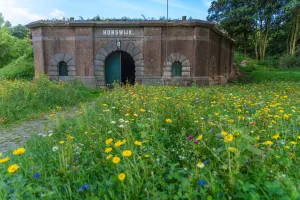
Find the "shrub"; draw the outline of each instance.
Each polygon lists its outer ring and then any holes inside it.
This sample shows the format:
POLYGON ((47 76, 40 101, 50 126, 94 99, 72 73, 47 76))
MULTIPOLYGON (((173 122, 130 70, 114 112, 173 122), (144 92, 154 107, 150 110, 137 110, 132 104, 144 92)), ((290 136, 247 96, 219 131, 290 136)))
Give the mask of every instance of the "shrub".
POLYGON ((32 79, 34 76, 34 70, 33 57, 32 52, 30 52, 20 57, 4 67, 5 68, 0 69, 0 80, 3 79, 13 80, 14 79, 32 79))
POLYGON ((300 48, 298 48, 298 49, 294 55, 286 55, 280 58, 280 61, 279 61, 281 69, 282 68, 300 68, 300 48))

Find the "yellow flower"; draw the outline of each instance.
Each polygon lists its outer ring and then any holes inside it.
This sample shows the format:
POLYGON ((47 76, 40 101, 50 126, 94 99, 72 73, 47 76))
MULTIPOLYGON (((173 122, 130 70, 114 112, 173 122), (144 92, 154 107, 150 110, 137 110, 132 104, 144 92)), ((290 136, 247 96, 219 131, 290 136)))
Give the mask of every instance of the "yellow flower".
POLYGON ((105 141, 105 142, 107 145, 113 142, 113 140, 114 139, 110 138, 105 141))
POLYGON ((121 143, 122 145, 126 143, 126 140, 122 140, 121 143))
POLYGON ((1 164, 5 163, 10 160, 10 158, 9 157, 5 157, 7 158, 0 159, 0 164, 1 164))
POLYGON ((126 175, 124 173, 120 173, 118 176, 118 178, 121 182, 122 181, 125 179, 126 175))
POLYGON ((69 136, 68 135, 67 139, 71 140, 75 138, 73 136, 69 136))
POLYGON ((64 144, 64 141, 62 141, 58 142, 62 145, 64 144))
POLYGON ((242 116, 238 116, 238 120, 244 120, 244 117, 242 116))
POLYGON ((2 157, 2 152, 0 152, 0 157, 2 157))
POLYGON ((285 111, 281 109, 280 111, 279 109, 279 113, 283 113, 285 111))
POLYGON ((233 136, 234 135, 230 134, 226 136, 225 135, 224 141, 227 142, 231 142, 233 140, 233 136))
POLYGON ((87 131, 83 133, 86 135, 89 133, 87 131))
POLYGON ((300 139, 300 136, 297 136, 298 139, 300 139))
POLYGON ((145 158, 149 158, 151 156, 147 154, 144 155, 145 158))
POLYGON ((108 160, 114 155, 111 154, 107 156, 106 159, 107 160, 108 160))
POLYGON ((231 152, 235 152, 237 150, 235 148, 231 147, 230 147, 227 149, 231 152))
POLYGON ((123 151, 122 155, 126 157, 128 157, 132 155, 132 151, 128 150, 124 150, 126 151, 123 151))
POLYGON ((133 115, 134 117, 138 117, 138 114, 134 113, 133 115))
POLYGON ((227 132, 223 131, 222 130, 221 135, 226 136, 227 134, 227 132))
POLYGON ((105 149, 105 153, 108 153, 112 151, 112 148, 110 147, 105 149))
POLYGON ((138 146, 142 146, 142 142, 136 140, 134 143, 134 144, 138 146))
POLYGON ((112 161, 114 164, 118 164, 120 162, 120 158, 116 156, 115 156, 112 161))
POLYGON ((169 119, 164 120, 167 122, 165 123, 172 123, 172 121, 173 120, 169 119))
POLYGON ((103 104, 104 108, 105 107, 109 106, 107 104, 103 104))
POLYGON ((235 120, 232 119, 228 120, 228 123, 234 123, 234 121, 235 120))
POLYGON ((280 136, 278 132, 276 135, 272 136, 273 139, 278 139, 280 136))
POLYGON ((203 162, 199 162, 197 165, 197 167, 201 168, 205 168, 203 167, 205 166, 203 162))
POLYGON ((14 156, 15 155, 21 155, 27 150, 24 148, 19 148, 13 151, 14 156))
POLYGON ((140 112, 144 113, 146 111, 144 109, 140 109, 140 112))
POLYGON ((289 142, 293 145, 296 145, 298 143, 294 141, 289 142))
POLYGON ((196 140, 201 141, 203 137, 202 135, 201 135, 197 137, 196 140))
POLYGON ((12 164, 14 165, 10 165, 8 168, 8 172, 10 173, 13 173, 20 168, 19 167, 17 164, 12 164))
POLYGON ((285 146, 286 149, 290 149, 290 147, 289 146, 285 146))
POLYGON ((122 142, 120 140, 118 141, 113 145, 116 147, 118 147, 122 145, 122 142))
POLYGON ((273 142, 271 141, 266 141, 262 144, 266 145, 270 145, 269 146, 273 144, 273 142))

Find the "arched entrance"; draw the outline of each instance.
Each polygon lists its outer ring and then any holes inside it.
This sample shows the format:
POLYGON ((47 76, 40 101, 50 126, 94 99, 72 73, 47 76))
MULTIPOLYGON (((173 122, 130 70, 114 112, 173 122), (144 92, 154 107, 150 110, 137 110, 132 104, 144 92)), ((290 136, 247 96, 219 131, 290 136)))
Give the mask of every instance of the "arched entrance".
POLYGON ((135 64, 133 59, 131 55, 125 52, 121 51, 116 51, 114 52, 113 52, 106 58, 105 63, 105 81, 106 85, 109 85, 114 83, 114 82, 118 83, 122 82, 124 84, 128 83, 130 84, 134 84, 135 82, 135 64))

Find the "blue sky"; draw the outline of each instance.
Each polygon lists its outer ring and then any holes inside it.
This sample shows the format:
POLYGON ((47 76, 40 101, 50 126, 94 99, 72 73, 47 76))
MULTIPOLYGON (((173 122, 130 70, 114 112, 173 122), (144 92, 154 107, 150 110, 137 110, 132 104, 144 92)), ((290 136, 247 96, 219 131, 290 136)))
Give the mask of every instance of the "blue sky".
MULTIPOLYGON (((132 18, 141 18, 143 13, 147 17, 153 17, 158 18, 161 16, 166 16, 166 4, 167 0, 67 0, 0 0, 0 11, 6 20, 10 21, 12 25, 25 24, 42 19, 47 19, 67 17, 75 17, 76 20, 81 16, 85 19, 94 17, 98 14, 102 17, 115 17, 119 18, 125 16, 132 18)), ((207 11, 212 0, 169 0, 169 16, 172 18, 181 18, 181 16, 191 16, 196 19, 206 20, 207 11)))

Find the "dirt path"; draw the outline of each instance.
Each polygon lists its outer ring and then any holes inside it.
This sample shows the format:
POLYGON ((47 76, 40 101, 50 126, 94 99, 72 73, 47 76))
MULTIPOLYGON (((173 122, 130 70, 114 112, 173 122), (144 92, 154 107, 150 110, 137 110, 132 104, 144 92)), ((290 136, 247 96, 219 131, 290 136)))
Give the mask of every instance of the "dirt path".
MULTIPOLYGON (((50 114, 45 114, 45 116, 41 119, 22 122, 21 124, 9 126, 8 128, 0 128, 0 152, 3 152, 10 148, 14 148, 22 146, 32 134, 36 134, 40 135, 44 134, 48 134, 48 131, 51 130, 52 119, 55 118, 52 116, 51 118, 50 114)), ((80 112, 80 108, 81 107, 77 106, 76 107, 63 110, 56 113, 54 114, 57 116, 64 116, 65 118, 69 118, 76 117, 80 112)), ((94 105, 94 102, 91 102, 87 105, 91 106, 94 105)))

